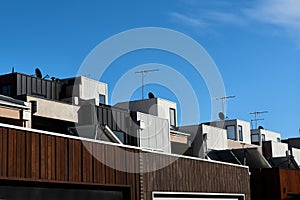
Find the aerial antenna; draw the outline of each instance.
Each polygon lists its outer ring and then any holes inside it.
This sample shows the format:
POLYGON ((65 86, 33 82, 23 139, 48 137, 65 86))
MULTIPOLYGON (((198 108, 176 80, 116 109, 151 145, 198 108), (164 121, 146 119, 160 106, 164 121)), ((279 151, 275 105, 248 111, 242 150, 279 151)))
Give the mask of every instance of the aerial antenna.
POLYGON ((252 112, 249 114, 254 115, 254 119, 251 119, 251 129, 255 129, 253 127, 253 121, 255 124, 255 128, 257 128, 258 122, 258 121, 262 121, 265 119, 258 119, 257 116, 261 114, 268 113, 268 111, 254 111, 256 112, 252 112))
POLYGON ((237 96, 223 96, 225 97, 216 98, 216 100, 218 100, 222 101, 222 113, 224 116, 225 119, 225 104, 228 99, 234 98, 237 96))
POLYGON ((43 77, 43 79, 47 79, 51 77, 49 76, 51 75, 47 74, 43 77))
POLYGON ((142 76, 142 99, 144 99, 144 79, 146 74, 150 72, 160 71, 158 70, 160 69, 150 69, 148 70, 144 70, 136 72, 134 73, 139 74, 143 75, 142 76))

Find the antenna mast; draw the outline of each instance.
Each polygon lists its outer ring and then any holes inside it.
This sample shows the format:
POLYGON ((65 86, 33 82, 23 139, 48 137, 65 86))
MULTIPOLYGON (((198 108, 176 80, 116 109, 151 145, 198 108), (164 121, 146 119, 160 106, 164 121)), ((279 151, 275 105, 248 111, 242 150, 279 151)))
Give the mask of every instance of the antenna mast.
POLYGON ((222 101, 222 113, 226 114, 225 113, 225 104, 228 98, 229 99, 237 97, 235 96, 223 96, 225 97, 216 98, 216 100, 218 100, 222 101))
POLYGON ((159 71, 159 69, 151 69, 147 70, 144 70, 136 72, 134 73, 139 74, 143 75, 142 76, 142 99, 144 99, 144 78, 147 73, 152 72, 159 71))
POLYGON ((252 122, 255 122, 255 128, 258 128, 257 124, 259 120, 260 121, 265 120, 263 119, 258 119, 257 116, 261 114, 268 113, 268 111, 254 111, 256 112, 252 112, 249 114, 254 115, 254 119, 251 120, 251 125, 252 127, 251 128, 253 129, 253 123, 252 122))

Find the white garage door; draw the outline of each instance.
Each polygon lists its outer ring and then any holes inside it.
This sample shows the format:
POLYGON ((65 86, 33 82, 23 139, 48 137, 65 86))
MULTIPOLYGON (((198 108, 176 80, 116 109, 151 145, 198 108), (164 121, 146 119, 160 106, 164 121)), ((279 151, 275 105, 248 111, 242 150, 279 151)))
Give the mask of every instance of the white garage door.
POLYGON ((237 198, 216 198, 212 197, 212 198, 207 197, 203 198, 179 198, 169 197, 171 198, 165 197, 155 197, 154 200, 240 200, 237 198))
POLYGON ((243 200, 245 199, 245 195, 241 194, 229 194, 203 193, 179 193, 173 192, 175 193, 161 192, 153 192, 153 200, 243 200))

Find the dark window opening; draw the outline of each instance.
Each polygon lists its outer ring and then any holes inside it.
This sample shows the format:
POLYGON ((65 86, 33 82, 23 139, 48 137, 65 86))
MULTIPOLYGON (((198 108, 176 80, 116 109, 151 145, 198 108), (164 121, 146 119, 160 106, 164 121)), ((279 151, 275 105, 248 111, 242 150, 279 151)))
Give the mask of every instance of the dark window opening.
POLYGON ((113 131, 114 133, 123 144, 126 144, 126 136, 125 138, 126 134, 124 132, 120 131, 113 131))
POLYGON ((175 109, 171 108, 170 109, 170 126, 176 127, 176 113, 175 109))
POLYGON ((262 134, 262 141, 265 141, 265 136, 266 135, 262 134))
POLYGON ((1 94, 7 96, 11 96, 12 95, 11 86, 10 84, 5 84, 7 85, 2 85, 1 90, 1 94))
POLYGON ((226 127, 227 131, 227 138, 233 140, 237 140, 237 137, 235 127, 234 125, 231 125, 226 127))
POLYGON ((257 142, 259 142, 259 135, 257 134, 252 134, 251 137, 251 141, 252 143, 257 142))
POLYGON ((243 141, 243 127, 239 125, 238 128, 239 137, 239 141, 243 141))
POLYGON ((99 97, 99 103, 102 104, 106 104, 105 97, 105 95, 100 94, 99 97))

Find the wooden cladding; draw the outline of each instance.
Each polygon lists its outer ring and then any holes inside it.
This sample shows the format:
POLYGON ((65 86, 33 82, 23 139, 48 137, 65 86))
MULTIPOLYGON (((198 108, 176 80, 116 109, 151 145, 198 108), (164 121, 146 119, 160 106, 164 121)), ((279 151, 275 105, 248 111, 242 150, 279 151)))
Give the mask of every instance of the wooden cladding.
MULTIPOLYGON (((122 186, 131 186, 131 196, 139 198, 139 178, 138 174, 121 172, 113 168, 122 168, 119 165, 138 169, 139 160, 127 159, 126 156, 122 156, 118 147, 96 143, 88 142, 83 143, 79 140, 23 131, 6 128, 0 128, 0 177, 23 180, 23 179, 66 182, 73 183, 85 183, 122 186), (88 150, 92 151, 96 156, 102 156, 102 160, 107 159, 111 160, 112 168, 97 160, 88 150)), ((128 149, 134 153, 138 150, 128 149)))
POLYGON ((251 188, 252 198, 256 200, 276 200, 295 199, 299 199, 300 195, 300 170, 291 170, 275 168, 267 169, 253 170, 251 173, 251 188))
POLYGON ((243 194, 247 195, 245 200, 250 200, 250 195, 249 176, 247 168, 195 159, 168 155, 140 150, 134 148, 122 147, 101 143, 82 141, 78 139, 14 129, 10 128, 0 127, 0 179, 25 180, 29 180, 39 182, 54 182, 68 184, 97 184, 111 186, 117 186, 130 187, 131 195, 132 200, 144 199, 148 200, 152 199, 152 191, 178 192, 228 193, 243 194), (145 173, 132 173, 135 172, 140 172, 141 169, 145 173), (105 164, 99 161, 105 161, 105 164))
POLYGON ((240 167, 208 162, 207 161, 184 158, 178 158, 171 156, 152 153, 148 153, 143 158, 143 164, 144 170, 151 170, 151 168, 158 168, 158 170, 143 174, 142 180, 144 184, 143 188, 145 200, 150 200, 152 191, 177 192, 211 193, 226 193, 245 194, 245 200, 250 200, 250 179, 247 168, 240 168, 240 167), (165 165, 167 167, 161 167, 165 165))

